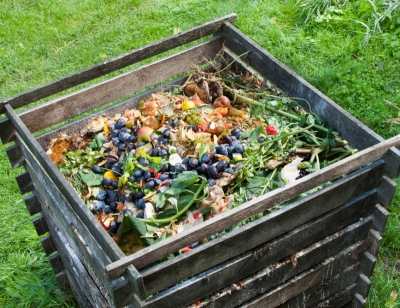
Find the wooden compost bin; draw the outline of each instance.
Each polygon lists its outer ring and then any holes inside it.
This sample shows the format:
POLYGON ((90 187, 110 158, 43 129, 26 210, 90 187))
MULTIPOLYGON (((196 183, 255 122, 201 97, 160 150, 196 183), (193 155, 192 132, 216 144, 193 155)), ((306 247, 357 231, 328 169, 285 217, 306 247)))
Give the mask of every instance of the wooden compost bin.
MULTIPOLYGON (((400 152, 392 146, 399 146, 399 137, 385 140, 365 126, 239 31, 230 22, 236 21, 236 15, 232 14, 146 46, 2 101, 0 109, 7 117, 0 122, 0 133, 3 144, 15 141, 6 151, 13 167, 25 166, 26 172, 16 177, 22 193, 33 192, 24 199, 30 214, 35 215, 33 222, 39 235, 48 234, 40 239, 60 285, 73 289, 79 303, 85 307, 185 307, 207 297, 200 305, 210 307, 306 307, 320 305, 324 307, 339 307, 344 306, 363 307, 371 284, 370 279, 388 214, 384 207, 391 203, 396 184, 390 179, 398 176, 400 171, 400 152), (159 81, 177 78, 169 83, 182 83, 185 79, 176 77, 192 68, 214 58, 223 48, 225 56, 234 58, 247 52, 245 59, 250 68, 271 81, 291 97, 298 97, 300 105, 307 101, 312 110, 331 125, 360 152, 284 187, 271 192, 185 231, 129 256, 124 254, 95 218, 46 154, 44 147, 61 132, 73 135, 89 123, 91 118, 103 114, 111 114, 138 106, 139 102, 164 85, 159 85, 159 81), (224 230, 232 225, 330 181, 330 185, 285 207, 170 260, 146 269, 142 268, 165 256, 206 237, 224 230), (17 113, 15 109, 96 78, 201 38, 196 44, 117 76, 17 113), (68 120, 86 112, 91 114, 35 136, 34 133, 68 120), (101 111, 91 111, 104 105, 123 100, 101 111)), ((245 69, 246 65, 238 63, 238 67, 245 69)))

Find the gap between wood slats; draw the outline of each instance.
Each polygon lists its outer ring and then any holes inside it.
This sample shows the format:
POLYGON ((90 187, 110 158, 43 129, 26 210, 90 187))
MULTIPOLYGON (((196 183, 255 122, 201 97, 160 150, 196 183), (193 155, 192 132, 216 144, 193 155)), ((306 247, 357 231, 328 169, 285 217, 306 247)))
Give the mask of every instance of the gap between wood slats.
POLYGON ((29 213, 32 216, 42 211, 41 205, 34 191, 33 193, 23 198, 24 202, 29 213))
POLYGON ((24 194, 33 191, 33 184, 30 176, 28 172, 25 172, 15 177, 20 190, 21 194, 24 194))
POLYGON ((236 14, 232 14, 219 18, 215 19, 209 22, 174 35, 139 48, 129 52, 97 64, 48 83, 5 99, 0 102, 0 114, 5 113, 5 105, 10 104, 14 109, 28 104, 83 83, 149 58, 153 56, 180 46, 215 33, 219 31, 224 22, 234 22, 237 18, 236 14))

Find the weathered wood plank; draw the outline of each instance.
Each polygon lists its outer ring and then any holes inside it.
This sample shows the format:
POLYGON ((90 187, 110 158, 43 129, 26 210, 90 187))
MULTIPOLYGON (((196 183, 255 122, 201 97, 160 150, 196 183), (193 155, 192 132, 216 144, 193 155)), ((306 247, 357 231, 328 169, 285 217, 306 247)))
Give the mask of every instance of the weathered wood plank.
POLYGON ((73 249, 69 246, 68 241, 64 235, 54 222, 49 218, 50 232, 58 249, 58 254, 61 258, 65 267, 67 274, 75 293, 77 294, 80 299, 87 299, 93 307, 110 308, 109 304, 100 291, 75 253, 73 249))
POLYGON ((20 190, 21 194, 24 194, 33 191, 33 184, 30 176, 28 172, 25 172, 15 177, 20 190))
POLYGON ((360 294, 356 293, 353 298, 352 302, 353 306, 351 307, 356 308, 364 308, 366 305, 366 301, 360 294))
POLYGON ((370 277, 372 274, 376 263, 376 259, 372 254, 367 251, 363 253, 363 254, 361 257, 360 264, 361 272, 368 277, 370 277))
POLYGON ((54 243, 52 239, 51 235, 47 235, 47 236, 41 238, 40 241, 42 245, 43 249, 47 256, 48 255, 49 255, 56 251, 57 251, 56 245, 54 243))
POLYGON ((344 307, 347 303, 351 302, 353 296, 355 292, 356 286, 356 284, 352 284, 354 285, 349 286, 339 293, 331 297, 324 301, 319 303, 317 307, 319 308, 323 308, 344 307))
MULTIPOLYGON (((33 175, 36 189, 39 192, 38 197, 41 203, 44 205, 42 213, 46 219, 47 222, 55 220, 59 229, 67 236, 67 242, 78 256, 80 260, 84 263, 87 270, 93 279, 105 294, 112 300, 112 296, 113 294, 106 278, 103 273, 103 267, 111 262, 101 249, 101 247, 97 247, 98 244, 88 237, 88 242, 82 240, 77 228, 84 232, 84 227, 77 216, 73 211, 67 213, 65 207, 59 209, 58 205, 63 205, 63 199, 57 197, 58 195, 47 189, 46 185, 43 185, 36 176, 40 168, 38 167, 33 175), (92 244, 93 251, 88 247, 87 242, 92 244)), ((27 156, 26 168, 33 172, 29 159, 27 156)), ((56 246, 61 245, 56 243, 56 246)))
POLYGON ((334 210, 311 224, 306 224, 273 240, 251 251, 231 259, 209 270, 165 291, 158 293, 146 301, 148 307, 168 307, 185 306, 193 302, 236 282, 281 260, 294 254, 298 251, 324 238, 340 229, 339 234, 343 235, 342 240, 346 242, 350 245, 364 238, 372 224, 372 218, 368 217, 345 228, 341 229, 348 224, 347 217, 344 211, 338 210, 334 210))
MULTIPOLYGON (((304 249, 297 252, 293 257, 288 258, 283 261, 276 263, 241 281, 241 287, 237 288, 231 286, 219 291, 211 297, 208 301, 201 304, 201 307, 217 307, 232 308, 253 298, 277 286, 281 283, 318 264, 332 257, 334 266, 338 270, 356 264, 357 260, 353 256, 366 242, 359 242, 346 248, 347 242, 343 242, 343 235, 350 236, 345 234, 334 234, 304 249), (298 263, 293 267, 294 260, 298 263)), ((335 273, 329 271, 332 277, 335 273)), ((196 308, 193 304, 190 308, 196 308)))
MULTIPOLYGON (((224 45, 238 55, 251 51, 246 54, 246 62, 263 76, 275 84, 289 96, 301 98, 298 102, 308 108, 308 104, 304 104, 304 99, 311 105, 312 111, 328 122, 328 125, 333 126, 339 131, 342 136, 358 149, 365 149, 384 140, 384 139, 348 113, 336 104, 329 98, 271 55, 229 23, 226 23, 223 29, 224 45)), ((393 177, 398 177, 400 173, 400 151, 392 147, 390 156, 386 157, 387 167, 387 171, 393 177)))
POLYGON ((215 33, 219 31, 224 22, 234 22, 237 18, 236 14, 230 14, 185 31, 134 50, 74 73, 35 88, 5 99, 0 102, 0 114, 5 112, 5 105, 9 103, 11 107, 16 108, 20 107, 72 87, 123 68, 151 57, 180 46, 215 33))
POLYGON ((33 193, 23 198, 24 202, 29 213, 32 216, 42 211, 41 205, 35 193, 33 191, 33 193))
POLYGON ((386 176, 383 176, 381 184, 378 190, 378 202, 384 206, 389 206, 392 202, 396 190, 397 184, 393 180, 386 176))
POLYGON ((6 153, 10 162, 12 168, 15 169, 19 167, 23 166, 25 161, 21 151, 20 150, 18 146, 14 145, 10 146, 11 147, 6 148, 6 153))
POLYGON ((374 256, 376 256, 379 250, 380 245, 382 241, 382 238, 378 231, 371 229, 368 235, 367 240, 369 242, 371 242, 371 244, 368 248, 368 252, 370 253, 374 256))
POLYGON ((66 290, 70 289, 70 284, 65 270, 64 270, 56 274, 55 275, 55 279, 60 288, 65 292, 66 290))
POLYGON ((223 41, 221 37, 214 37, 206 41, 185 49, 184 50, 150 63, 139 68, 117 76, 86 88, 29 109, 19 114, 20 118, 31 132, 36 132, 42 129, 72 118, 111 102, 132 94, 136 92, 158 84, 162 81, 171 78, 191 69, 195 65, 199 65, 204 64, 206 60, 215 58, 216 54, 221 50, 223 41))
POLYGON ((111 275, 117 277, 122 274, 127 265, 133 264, 136 268, 140 268, 160 259, 165 256, 215 233, 223 230, 234 224, 293 198, 311 189, 329 181, 336 179, 380 158, 393 146, 400 145, 400 136, 396 136, 366 149, 318 171, 283 187, 256 198, 237 207, 178 234, 115 262, 106 268, 107 272, 111 275))
MULTIPOLYGON (((311 273, 315 275, 313 280, 311 280, 311 284, 313 284, 309 289, 307 285, 304 285, 299 287, 295 284, 304 274, 298 276, 292 280, 292 285, 285 284, 279 291, 284 294, 284 298, 281 299, 282 301, 290 296, 288 293, 290 293, 295 296, 283 304, 278 306, 281 308, 315 307, 319 302, 323 301, 329 297, 336 294, 345 288, 353 284, 356 280, 359 273, 359 263, 346 268, 339 268, 337 269, 332 266, 325 267, 325 270, 330 272, 333 269, 339 271, 338 273, 331 278, 327 277, 322 277, 320 281, 315 273, 311 273), (288 292, 287 288, 287 287, 293 289, 288 292), (305 290, 300 293, 298 293, 300 289, 305 290)), ((301 280, 298 284, 302 284, 301 280)), ((276 303, 278 299, 274 301, 276 303)))
POLYGON ((55 274, 56 274, 64 270, 65 268, 65 267, 59 253, 57 253, 49 257, 49 261, 55 274))
POLYGON ((357 285, 356 290, 362 297, 367 298, 371 286, 371 282, 369 278, 365 275, 363 273, 359 275, 359 276, 356 283, 357 285))
POLYGON ((141 301, 142 300, 146 299, 146 293, 142 275, 140 274, 134 266, 130 265, 127 269, 127 273, 126 277, 130 283, 133 291, 138 297, 141 301))
POLYGON ((68 182, 59 171, 26 127, 16 114, 14 110, 7 104, 5 107, 7 111, 7 115, 13 124, 22 140, 48 176, 49 177, 44 177, 50 179, 63 197, 68 203, 70 208, 75 211, 76 216, 80 218, 82 222, 87 228, 90 234, 94 237, 101 247, 103 247, 111 260, 117 260, 124 256, 124 255, 117 245, 100 225, 93 216, 68 182))
POLYGON ((312 219, 325 213, 334 208, 342 205, 348 200, 355 204, 355 210, 359 210, 359 218, 369 215, 374 207, 376 198, 374 190, 356 197, 363 188, 368 190, 378 183, 372 174, 382 171, 383 165, 376 165, 335 183, 328 189, 316 193, 274 212, 269 215, 220 237, 200 246, 188 253, 183 254, 142 272, 147 292, 151 294, 170 286, 195 275, 252 248, 291 230, 312 219), (323 209, 318 205, 324 204, 323 209), (212 255, 212 260, 208 257, 212 255))
POLYGON ((375 207, 374 214, 374 221, 375 231, 376 229, 379 233, 383 233, 386 227, 386 224, 389 216, 389 212, 384 208, 380 205, 378 203, 375 207))
POLYGON ((188 77, 183 77, 171 81, 151 89, 122 101, 116 104, 95 112, 89 115, 84 117, 67 123, 61 126, 40 135, 37 138, 38 143, 44 148, 46 148, 52 139, 58 137, 61 132, 70 135, 74 135, 80 132, 82 128, 87 126, 91 121, 94 118, 98 117, 102 115, 113 115, 121 112, 121 110, 129 109, 138 108, 141 100, 145 100, 146 98, 150 97, 151 94, 174 85, 183 85, 187 78, 188 77))
MULTIPOLYGON (((358 264, 354 265, 333 277, 333 280, 325 286, 324 282, 315 286, 315 284, 329 278, 329 274, 325 279, 326 274, 333 270, 341 270, 332 267, 332 263, 330 262, 317 267, 313 270, 308 271, 297 276, 289 281, 266 293, 261 295, 247 303, 243 304, 241 308, 260 307, 298 307, 299 301, 302 302, 300 307, 309 307, 319 302, 318 295, 319 295, 323 301, 329 293, 329 287, 333 287, 343 289, 352 283, 357 277, 358 264), (293 302, 291 301, 287 304, 279 305, 302 293, 305 295, 305 299, 301 294, 300 298, 294 298, 293 302), (322 293, 318 294, 319 290, 322 293)), ((334 294, 337 292, 331 292, 334 294)))
POLYGON ((45 219, 41 214, 40 216, 33 218, 32 221, 33 224, 37 233, 39 236, 44 234, 49 231, 47 223, 45 219))
POLYGON ((34 158, 23 142, 17 136, 17 141, 20 145, 27 159, 26 168, 31 173, 34 180, 36 189, 39 193, 38 195, 39 201, 41 198, 44 206, 43 209, 49 212, 52 218, 56 219, 56 220, 63 232, 67 233, 77 246, 76 249, 88 258, 88 263, 93 257, 93 252, 96 256, 93 266, 99 269, 101 269, 107 264, 111 262, 107 255, 98 243, 94 240, 86 226, 81 220, 79 216, 69 207, 65 199, 62 197, 57 188, 34 158), (86 243, 84 245, 77 237, 78 232, 86 243))

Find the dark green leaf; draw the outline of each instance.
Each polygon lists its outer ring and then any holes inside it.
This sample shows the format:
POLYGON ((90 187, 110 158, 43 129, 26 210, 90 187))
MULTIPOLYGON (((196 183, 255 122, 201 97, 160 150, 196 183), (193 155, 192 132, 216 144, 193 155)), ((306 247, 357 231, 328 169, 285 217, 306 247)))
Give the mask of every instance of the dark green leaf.
POLYGON ((177 212, 176 209, 168 209, 164 211, 159 213, 156 217, 156 219, 165 219, 169 218, 173 216, 178 213, 177 212))
POLYGON ((84 183, 85 181, 85 184, 92 187, 93 186, 97 186, 101 185, 103 179, 103 175, 101 174, 95 174, 92 170, 88 169, 86 169, 87 171, 87 173, 85 173, 81 170, 80 169, 78 173, 84 183))
POLYGON ((184 172, 178 174, 178 176, 174 179, 172 180, 171 187, 176 187, 181 188, 184 186, 189 186, 193 184, 198 180, 199 176, 193 172, 188 171, 184 171, 184 172))
POLYGON ((150 238, 143 238, 140 236, 145 236, 147 232, 147 224, 139 219, 131 215, 125 215, 120 226, 118 230, 118 236, 120 237, 126 232, 130 230, 132 230, 138 238, 142 241, 144 245, 149 246, 153 244, 154 243, 154 239, 150 238))

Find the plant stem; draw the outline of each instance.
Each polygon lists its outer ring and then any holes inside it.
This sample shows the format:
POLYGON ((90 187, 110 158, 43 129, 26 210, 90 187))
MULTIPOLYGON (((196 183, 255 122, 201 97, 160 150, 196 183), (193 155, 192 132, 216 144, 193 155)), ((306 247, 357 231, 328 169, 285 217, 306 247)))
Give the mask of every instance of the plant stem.
POLYGON ((201 176, 202 182, 191 200, 182 210, 178 212, 173 216, 168 218, 162 219, 139 219, 142 221, 146 223, 150 223, 161 224, 168 223, 178 218, 188 210, 192 206, 195 201, 198 201, 198 198, 200 194, 203 190, 206 184, 206 179, 202 177, 201 176))
MULTIPOLYGON (((239 94, 238 95, 238 91, 225 86, 225 89, 231 93, 237 98, 241 99, 247 103, 265 108, 270 111, 273 112, 277 113, 288 118, 290 118, 299 122, 301 121, 301 118, 295 115, 293 115, 284 111, 275 109, 275 108, 270 107, 266 104, 258 102, 247 97, 239 94)), ((314 127, 319 130, 328 133, 328 129, 322 126, 315 124, 314 123, 314 127)), ((338 135, 338 133, 333 131, 334 132, 330 132, 334 135, 338 135)))

